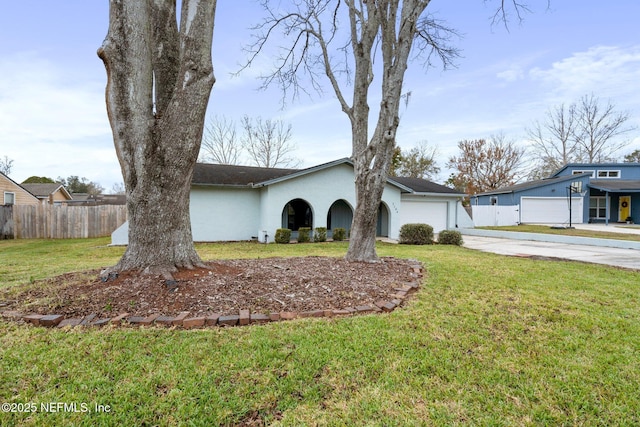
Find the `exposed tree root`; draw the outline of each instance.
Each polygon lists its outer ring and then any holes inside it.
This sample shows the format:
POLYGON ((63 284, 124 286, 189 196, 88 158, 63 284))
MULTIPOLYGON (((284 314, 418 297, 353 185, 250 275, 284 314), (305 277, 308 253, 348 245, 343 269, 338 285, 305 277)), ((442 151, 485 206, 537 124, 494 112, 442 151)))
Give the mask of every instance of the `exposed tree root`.
POLYGON ((197 268, 206 269, 211 269, 199 259, 185 262, 161 265, 148 265, 144 266, 138 265, 131 265, 122 260, 116 265, 105 269, 101 271, 99 277, 104 282, 115 279, 120 273, 129 272, 136 272, 134 274, 160 276, 165 280, 174 280, 174 274, 181 270, 193 270, 197 268))

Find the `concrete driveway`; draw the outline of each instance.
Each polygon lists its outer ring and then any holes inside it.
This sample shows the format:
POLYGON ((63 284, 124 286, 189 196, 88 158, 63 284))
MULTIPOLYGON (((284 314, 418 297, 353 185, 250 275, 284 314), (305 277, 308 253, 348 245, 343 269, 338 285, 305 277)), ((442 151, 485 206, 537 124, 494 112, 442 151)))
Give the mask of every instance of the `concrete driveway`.
MULTIPOLYGON (((533 256, 552 257, 621 267, 640 271, 640 242, 633 242, 610 239, 597 239, 530 233, 518 233, 473 229, 460 229, 463 235, 464 247, 477 250, 512 256, 533 256)), ((584 228, 603 231, 640 234, 640 229, 588 224, 578 224, 575 228, 584 228)))

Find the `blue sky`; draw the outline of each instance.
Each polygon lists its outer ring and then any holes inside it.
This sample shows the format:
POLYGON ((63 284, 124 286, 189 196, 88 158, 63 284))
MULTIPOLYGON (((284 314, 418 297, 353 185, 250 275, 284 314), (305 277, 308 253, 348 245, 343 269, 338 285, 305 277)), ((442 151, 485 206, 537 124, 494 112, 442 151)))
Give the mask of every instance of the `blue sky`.
MULTIPOLYGON (((640 3, 636 0, 596 1, 552 0, 548 10, 546 0, 529 0, 533 14, 527 14, 523 23, 512 21, 508 31, 502 26, 491 26, 490 19, 498 0, 476 0, 456 1, 434 0, 428 8, 464 36, 456 43, 462 54, 455 69, 444 71, 438 68, 426 70, 413 63, 406 76, 404 91, 412 93, 408 107, 403 109, 397 144, 407 149, 423 141, 438 147, 440 167, 456 152, 458 140, 484 138, 500 132, 525 145, 525 128, 537 119, 543 119, 547 109, 591 93, 631 114, 630 125, 640 126, 640 3)), ((4 4, 0 20, 0 155, 15 160, 11 177, 19 182, 32 175, 52 177, 77 175, 99 183, 108 190, 121 179, 104 104, 105 70, 95 52, 107 33, 108 0, 23 0, 4 4)), ((244 114, 282 120, 292 124, 296 155, 305 167, 351 155, 349 123, 332 94, 290 101, 282 110, 278 87, 259 92, 256 76, 268 66, 268 57, 236 78, 231 75, 246 57, 241 47, 251 39, 248 28, 259 20, 261 10, 253 0, 218 1, 213 55, 216 80, 207 115, 223 114, 238 121, 244 114)), ((640 147, 640 128, 630 134, 628 148, 620 151, 620 157, 640 147)), ((449 172, 443 169, 439 181, 445 181, 449 172)))

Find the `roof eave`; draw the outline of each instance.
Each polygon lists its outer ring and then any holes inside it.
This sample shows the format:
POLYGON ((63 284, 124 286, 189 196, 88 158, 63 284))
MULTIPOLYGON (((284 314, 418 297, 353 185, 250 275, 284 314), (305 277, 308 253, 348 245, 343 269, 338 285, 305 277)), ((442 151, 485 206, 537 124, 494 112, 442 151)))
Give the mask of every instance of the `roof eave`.
POLYGON ((284 181, 301 176, 302 176, 332 167, 342 164, 348 164, 353 166, 353 162, 348 158, 343 158, 337 160, 308 168, 299 170, 290 174, 260 182, 253 185, 256 188, 267 186, 273 184, 284 181))
POLYGON ((466 194, 462 193, 450 193, 430 192, 413 192, 408 194, 413 195, 419 196, 438 197, 444 197, 453 198, 451 197, 459 198, 463 198, 467 196, 466 194))

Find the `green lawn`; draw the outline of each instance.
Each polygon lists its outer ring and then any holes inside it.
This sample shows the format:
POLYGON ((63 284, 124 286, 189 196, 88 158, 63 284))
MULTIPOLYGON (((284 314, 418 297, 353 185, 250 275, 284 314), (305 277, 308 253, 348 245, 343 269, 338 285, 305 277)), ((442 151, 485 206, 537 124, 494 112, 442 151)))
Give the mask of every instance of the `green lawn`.
MULTIPOLYGON (((380 244, 379 255, 420 259, 428 270, 423 286, 408 306, 389 314, 337 319, 309 319, 240 328, 196 330, 139 329, 55 330, 0 323, 0 403, 35 404, 37 413, 0 413, 0 426, 99 425, 234 425, 262 421, 267 425, 386 425, 638 425, 640 421, 640 274, 591 264, 510 258, 451 246, 404 246, 380 244), (75 403, 79 412, 44 413, 42 405, 54 402, 75 403), (109 405, 110 412, 95 412, 95 405, 109 405)), ((75 241, 28 241, 0 242, 0 281, 11 286, 62 272, 104 267, 115 262, 123 249, 106 247, 107 239, 75 241)), ((203 258, 324 255, 343 256, 346 243, 295 245, 219 244, 197 245, 203 258)))

